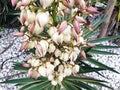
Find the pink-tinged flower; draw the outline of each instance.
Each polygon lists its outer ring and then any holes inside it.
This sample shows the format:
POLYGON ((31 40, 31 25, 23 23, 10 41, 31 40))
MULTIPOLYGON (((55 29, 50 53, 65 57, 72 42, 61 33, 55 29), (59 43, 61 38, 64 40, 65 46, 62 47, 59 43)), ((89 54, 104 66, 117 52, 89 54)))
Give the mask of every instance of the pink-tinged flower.
POLYGON ((80 23, 86 23, 86 21, 83 17, 77 16, 76 15, 76 20, 80 23))
POLYGON ((89 7, 87 7, 86 11, 92 14, 94 13, 98 13, 97 9, 91 6, 89 7))
POLYGON ((76 33, 79 34, 80 30, 80 24, 79 23, 75 18, 74 22, 74 26, 73 26, 76 33))
POLYGON ((86 7, 86 4, 84 0, 75 0, 75 4, 79 7, 78 8, 80 7, 83 11, 86 7))
POLYGON ((25 28, 23 25, 20 29, 20 32, 24 32, 25 28))
POLYGON ((75 40, 78 41, 78 37, 79 38, 77 33, 76 32, 74 28, 72 30, 72 34, 75 40))
POLYGON ((31 68, 28 70, 28 74, 31 79, 33 76, 33 68, 31 68))
POLYGON ((96 45, 97 44, 88 43, 86 44, 90 47, 95 47, 96 45))
POLYGON ((40 3, 44 9, 51 5, 54 0, 39 0, 40 2, 40 3))
POLYGON ((18 37, 24 36, 24 33, 23 32, 19 32, 14 34, 13 35, 13 36, 18 37))
POLYGON ((63 0, 63 3, 66 7, 71 8, 74 6, 74 0, 63 0))
POLYGON ((54 52, 56 48, 54 44, 52 43, 50 43, 48 51, 49 53, 53 53, 54 52))
POLYGON ((61 56, 61 51, 58 49, 56 49, 55 52, 55 57, 57 57, 61 56))
POLYGON ((44 55, 47 53, 49 44, 48 43, 46 40, 41 40, 41 41, 37 43, 36 48, 36 54, 40 57, 46 56, 44 55))
POLYGON ((26 10, 24 8, 21 12, 20 17, 20 21, 22 25, 25 23, 27 16, 26 10))
POLYGON ((11 0, 12 6, 15 6, 17 4, 18 0, 11 0))
POLYGON ((35 22, 35 26, 32 27, 34 28, 32 33, 37 35, 41 33, 44 29, 44 28, 39 26, 38 22, 35 22))
POLYGON ((39 12, 36 17, 37 20, 40 26, 43 27, 47 24, 49 23, 50 17, 48 12, 39 12))
POLYGON ((77 58, 77 54, 74 52, 73 51, 70 55, 70 60, 74 62, 77 58))
POLYGON ((32 65, 25 63, 21 65, 23 66, 24 67, 28 68, 32 65))
POLYGON ((85 51, 81 49, 80 51, 80 55, 81 54, 83 59, 86 60, 87 56, 86 58, 86 54, 85 51))
POLYGON ((31 0, 22 0, 22 5, 24 6, 28 6, 26 5, 30 4, 31 0))
POLYGON ((69 14, 68 15, 70 14, 70 9, 66 8, 68 9, 65 9, 63 10, 65 14, 69 14))
POLYGON ((62 43, 64 39, 63 38, 63 34, 60 34, 59 36, 58 32, 57 32, 53 34, 52 39, 56 44, 62 44, 62 43))
POLYGON ((22 2, 20 1, 19 1, 16 6, 15 9, 17 9, 21 7, 22 6, 22 2))
POLYGON ((21 51, 26 48, 27 45, 29 41, 27 40, 28 41, 24 41, 21 45, 19 51, 21 51))
POLYGON ((30 28, 29 29, 30 33, 32 33, 35 27, 35 23, 34 21, 31 25, 30 23, 30 28))
POLYGON ((67 27, 67 21, 62 21, 62 22, 59 27, 58 30, 58 34, 61 34, 67 27))
POLYGON ((78 72, 79 72, 80 66, 79 65, 75 65, 73 68, 72 72, 75 74, 78 72))

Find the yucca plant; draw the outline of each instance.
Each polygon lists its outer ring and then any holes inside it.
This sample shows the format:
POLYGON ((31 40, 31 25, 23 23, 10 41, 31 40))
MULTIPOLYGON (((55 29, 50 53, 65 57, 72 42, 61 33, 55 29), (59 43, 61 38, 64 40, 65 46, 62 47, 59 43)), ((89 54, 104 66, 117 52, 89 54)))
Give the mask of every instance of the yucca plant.
POLYGON ((113 89, 113 88, 106 85, 107 82, 103 80, 99 80, 85 75, 86 73, 95 72, 99 74, 100 75, 102 75, 98 72, 104 70, 109 70, 116 73, 119 73, 112 68, 99 62, 92 57, 93 54, 114 55, 118 55, 115 53, 100 50, 98 49, 103 49, 120 48, 116 46, 105 46, 100 44, 96 44, 105 41, 112 40, 120 37, 120 36, 114 36, 105 38, 101 38, 93 40, 90 40, 90 37, 96 34, 99 30, 99 26, 105 18, 101 17, 93 22, 89 24, 88 22, 87 24, 87 17, 93 14, 94 13, 98 13, 98 12, 94 7, 88 6, 87 6, 85 1, 83 0, 39 0, 41 1, 35 0, 24 0, 20 1, 14 0, 10 0, 12 1, 12 5, 15 6, 16 4, 16 9, 20 8, 21 10, 20 21, 22 25, 20 32, 19 32, 13 35, 16 36, 21 36, 25 37, 25 39, 20 48, 20 52, 21 51, 25 50, 33 54, 32 55, 31 57, 27 58, 25 62, 16 62, 13 66, 15 70, 19 70, 22 72, 28 72, 29 77, 23 78, 14 79, 1 82, 1 84, 4 83, 8 83, 15 84, 18 86, 20 86, 19 90, 85 90, 96 90, 98 89, 92 86, 93 85, 103 86, 108 88, 113 89), (89 64, 85 62, 86 60, 90 63, 95 65, 97 67, 93 67, 89 64))

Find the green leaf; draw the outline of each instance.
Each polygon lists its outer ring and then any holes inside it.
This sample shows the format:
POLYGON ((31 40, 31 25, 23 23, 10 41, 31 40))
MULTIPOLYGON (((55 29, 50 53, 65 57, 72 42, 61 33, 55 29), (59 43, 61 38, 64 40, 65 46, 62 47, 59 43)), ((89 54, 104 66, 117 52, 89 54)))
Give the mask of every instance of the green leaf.
POLYGON ((74 81, 75 79, 75 81, 88 82, 88 83, 91 82, 91 83, 94 82, 105 82, 105 81, 92 78, 87 77, 89 78, 84 78, 72 76, 67 76, 69 77, 65 77, 65 80, 69 80, 74 81))
POLYGON ((87 53, 93 55, 91 54, 96 54, 109 55, 118 55, 118 54, 110 52, 97 50, 92 49, 87 52, 87 53))
POLYGON ((91 43, 99 43, 105 41, 111 40, 115 39, 120 38, 120 35, 116 35, 118 36, 114 36, 103 38, 99 38, 94 40, 88 41, 91 43))
POLYGON ((106 69, 100 68, 91 67, 81 66, 80 70, 79 71, 80 74, 92 72, 96 72, 101 71, 106 69))
POLYGON ((9 83, 13 84, 18 83, 18 84, 21 83, 27 83, 39 80, 42 80, 43 81, 48 79, 44 77, 40 77, 36 80, 32 78, 28 78, 30 77, 26 78, 22 78, 16 79, 8 80, 1 82, 0 83, 9 83))
POLYGON ((113 49, 120 48, 120 46, 114 46, 102 45, 96 45, 96 46, 92 48, 94 49, 113 49))
POLYGON ((56 90, 61 90, 61 88, 59 84, 56 85, 56 90))
POLYGON ((50 83, 50 81, 46 81, 33 85, 26 89, 27 90, 40 90, 46 88, 50 83))
POLYGON ((83 88, 87 90, 98 90, 96 88, 92 87, 91 86, 80 81, 72 81, 66 80, 70 82, 68 83, 70 83, 75 86, 79 88, 79 90, 83 90, 80 88, 83 88))
POLYGON ((66 86, 71 88, 68 90, 79 90, 79 88, 78 88, 73 84, 67 81, 63 81, 65 82, 65 85, 68 85, 66 86))
POLYGON ((101 68, 112 71, 113 72, 120 73, 116 71, 112 68, 103 64, 92 58, 90 58, 88 57, 87 59, 90 63, 95 64, 95 65, 100 67, 101 68))

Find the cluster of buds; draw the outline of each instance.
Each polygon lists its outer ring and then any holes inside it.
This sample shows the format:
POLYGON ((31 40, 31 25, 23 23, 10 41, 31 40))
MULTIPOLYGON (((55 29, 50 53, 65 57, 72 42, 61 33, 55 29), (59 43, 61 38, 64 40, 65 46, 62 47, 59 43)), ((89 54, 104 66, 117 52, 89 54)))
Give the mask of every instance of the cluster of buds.
POLYGON ((21 11, 20 17, 19 19, 22 25, 20 32, 19 32, 13 35, 16 36, 22 36, 24 37, 24 41, 20 47, 20 51, 33 49, 35 50, 35 54, 31 57, 27 59, 27 63, 22 64, 24 67, 28 67, 29 69, 28 73, 30 77, 33 77, 37 79, 37 78, 41 76, 46 77, 51 81, 52 85, 62 84, 62 80, 67 76, 74 75, 76 76, 79 71, 80 66, 79 66, 76 61, 79 54, 80 55, 85 59, 86 59, 86 55, 84 51, 80 48, 86 46, 95 46, 93 45, 85 42, 84 37, 83 31, 87 22, 82 16, 91 15, 94 13, 98 13, 98 12, 95 8, 88 5, 87 4, 84 0, 11 0, 12 4, 16 9, 20 9, 21 11))

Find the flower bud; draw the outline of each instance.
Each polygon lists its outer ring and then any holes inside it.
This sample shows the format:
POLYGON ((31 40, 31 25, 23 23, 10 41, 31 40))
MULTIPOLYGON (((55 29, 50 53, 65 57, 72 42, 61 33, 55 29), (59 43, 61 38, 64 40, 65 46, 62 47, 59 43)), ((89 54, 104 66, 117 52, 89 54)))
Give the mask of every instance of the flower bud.
POLYGON ((18 0, 11 0, 12 6, 15 6, 17 4, 18 0))
POLYGON ((20 17, 20 21, 22 25, 24 24, 27 18, 27 13, 25 9, 24 8, 21 12, 20 17))
POLYGON ((19 32, 12 35, 15 37, 19 37, 24 36, 24 33, 23 32, 19 32))
POLYGON ((76 16, 76 20, 80 23, 86 23, 86 20, 82 17, 76 16))
POLYGON ((22 0, 22 5, 24 6, 28 6, 26 5, 30 4, 31 0, 22 0))
POLYGON ((98 13, 97 9, 91 6, 89 7, 87 7, 86 11, 90 13, 91 14, 98 13))
POLYGON ((87 59, 85 51, 81 49, 80 51, 80 55, 81 54, 83 59, 86 60, 87 59))
POLYGON ((28 44, 28 40, 26 41, 24 41, 20 47, 19 51, 21 51, 26 48, 27 44, 28 44))
POLYGON ((21 65, 24 67, 29 68, 30 66, 30 64, 25 63, 21 65))
POLYGON ((66 7, 71 8, 74 6, 74 0, 63 0, 63 3, 66 7))
POLYGON ((48 52, 51 53, 53 53, 54 52, 56 48, 54 44, 52 42, 49 46, 48 52))
POLYGON ((75 19, 74 22, 74 29, 77 34, 79 34, 80 30, 80 26, 78 21, 75 19))
POLYGON ((61 34, 67 27, 67 21, 63 21, 60 25, 58 29, 58 34, 61 34))

